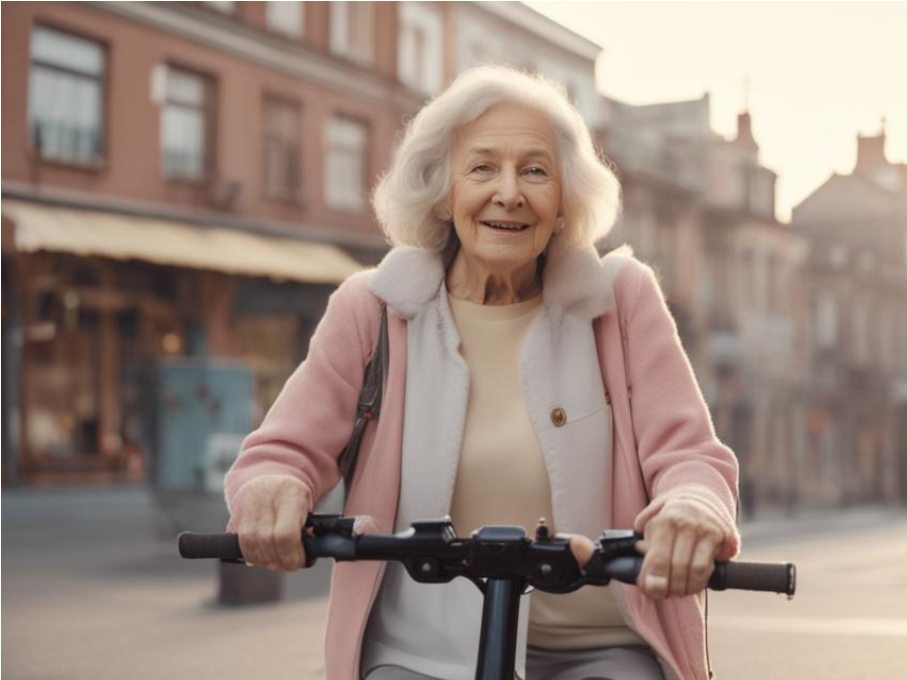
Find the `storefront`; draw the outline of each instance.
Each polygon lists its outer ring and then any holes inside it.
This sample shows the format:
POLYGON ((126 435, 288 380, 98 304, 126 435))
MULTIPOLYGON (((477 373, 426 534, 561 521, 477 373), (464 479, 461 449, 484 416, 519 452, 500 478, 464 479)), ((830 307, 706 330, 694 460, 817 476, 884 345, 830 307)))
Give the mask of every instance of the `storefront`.
POLYGON ((285 380, 305 354, 308 338, 333 287, 361 266, 336 246, 256 233, 15 200, 3 200, 4 275, 3 349, 4 483, 28 484, 141 480, 152 474, 159 453, 160 366, 182 358, 231 361, 248 367, 254 377, 254 421, 259 420, 285 380))

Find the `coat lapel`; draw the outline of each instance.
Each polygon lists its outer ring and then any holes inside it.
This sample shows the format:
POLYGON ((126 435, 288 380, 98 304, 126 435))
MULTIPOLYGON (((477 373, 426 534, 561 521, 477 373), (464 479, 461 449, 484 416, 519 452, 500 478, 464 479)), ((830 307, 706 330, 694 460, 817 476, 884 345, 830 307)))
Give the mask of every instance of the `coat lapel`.
MULTIPOLYGON (((544 309, 528 332, 520 367, 526 404, 544 454, 552 489, 552 500, 558 529, 593 535, 611 523, 611 509, 603 491, 611 486, 611 415, 605 391, 592 321, 615 308, 613 283, 627 250, 600 257, 592 246, 580 246, 556 239, 549 245, 543 283, 544 309), (560 407, 567 412, 567 424, 555 427, 550 418, 551 410, 560 407), (590 498, 602 499, 601 507, 589 508, 590 498)), ((408 365, 401 479, 401 499, 396 524, 398 530, 408 527, 412 520, 447 515, 455 483, 469 391, 468 368, 459 353, 460 337, 448 305, 441 253, 401 246, 390 251, 369 281, 369 289, 407 322, 408 365)))
MULTIPOLYGON (((567 313, 589 321, 604 314, 614 307, 613 278, 608 266, 609 259, 630 250, 625 247, 602 258, 592 245, 583 246, 570 243, 555 237, 549 245, 543 277, 543 300, 551 318, 557 320, 567 313)), ((386 302, 395 313, 407 319, 414 319, 424 307, 436 297, 445 275, 441 253, 415 247, 398 247, 391 250, 377 268, 368 285, 370 291, 386 302)))

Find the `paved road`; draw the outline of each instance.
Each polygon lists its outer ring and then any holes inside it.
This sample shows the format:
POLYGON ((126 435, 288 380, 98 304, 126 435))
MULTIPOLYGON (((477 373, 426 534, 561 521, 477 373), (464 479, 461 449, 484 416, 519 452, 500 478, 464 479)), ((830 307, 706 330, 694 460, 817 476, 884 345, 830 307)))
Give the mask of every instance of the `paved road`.
POLYGON ((2 500, 3 559, 2 564, 2 676, 7 679, 125 680, 268 678, 273 680, 323 678, 322 638, 329 563, 318 563, 314 573, 294 574, 286 579, 287 600, 279 605, 226 608, 216 606, 217 564, 183 561, 176 556, 174 540, 157 539, 159 519, 151 498, 143 488, 20 492, 4 490, 2 500))
POLYGON ((742 558, 757 561, 794 561, 798 567, 798 592, 794 599, 756 593, 734 592, 715 593, 710 598, 710 638, 715 678, 791 680, 814 678, 825 680, 894 679, 907 678, 907 513, 889 514, 855 513, 824 518, 808 518, 800 522, 780 522, 754 527, 742 558))
MULTIPOLYGON (((3 584, 2 674, 9 679, 190 678, 194 680, 244 678, 311 680, 323 677, 322 647, 327 565, 287 578, 287 599, 281 604, 226 609, 215 605, 216 565, 184 562, 175 557, 173 541, 155 539, 159 524, 151 499, 142 488, 84 490, 4 491, 2 500, 3 584)), ((710 598, 712 659, 716 677, 740 680, 801 678, 907 678, 907 515, 878 511, 861 512, 747 524, 747 559, 796 560, 800 569, 800 592, 792 602, 768 594, 716 593, 710 598)))

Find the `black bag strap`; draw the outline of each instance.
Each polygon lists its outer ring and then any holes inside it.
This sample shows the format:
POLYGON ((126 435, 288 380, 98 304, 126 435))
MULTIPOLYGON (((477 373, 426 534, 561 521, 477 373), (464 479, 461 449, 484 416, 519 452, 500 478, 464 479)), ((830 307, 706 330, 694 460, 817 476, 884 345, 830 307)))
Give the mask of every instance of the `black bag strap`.
POLYGON ((356 467, 362 437, 368 423, 379 418, 384 388, 387 378, 389 363, 389 343, 387 307, 383 305, 378 339, 375 350, 365 369, 363 384, 359 399, 356 418, 350 440, 338 458, 338 466, 342 475, 346 493, 349 493, 356 467))

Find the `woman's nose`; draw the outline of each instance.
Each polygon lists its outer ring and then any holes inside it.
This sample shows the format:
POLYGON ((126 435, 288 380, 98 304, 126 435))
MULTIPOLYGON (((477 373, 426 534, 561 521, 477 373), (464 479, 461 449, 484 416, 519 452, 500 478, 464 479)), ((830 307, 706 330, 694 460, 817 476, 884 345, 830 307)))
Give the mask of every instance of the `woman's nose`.
POLYGON ((518 178, 515 172, 511 171, 502 171, 498 178, 498 185, 493 199, 494 203, 508 210, 523 207, 525 201, 520 188, 518 178))

